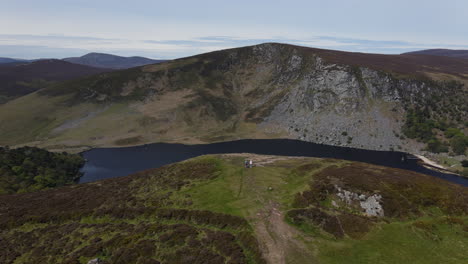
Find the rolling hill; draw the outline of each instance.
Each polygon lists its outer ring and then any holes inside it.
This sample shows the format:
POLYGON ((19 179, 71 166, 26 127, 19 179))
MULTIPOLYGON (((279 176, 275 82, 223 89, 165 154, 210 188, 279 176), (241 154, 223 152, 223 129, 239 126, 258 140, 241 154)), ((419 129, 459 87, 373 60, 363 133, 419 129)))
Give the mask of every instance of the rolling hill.
POLYGON ((100 53, 90 53, 80 57, 76 57, 64 58, 63 60, 68 62, 100 68, 117 69, 124 69, 163 62, 163 60, 155 60, 137 56, 129 57, 116 56, 116 55, 100 53))
POLYGON ((99 258, 102 263, 124 264, 165 263, 217 264, 267 263, 272 264, 297 263, 425 263, 465 263, 468 240, 468 189, 430 176, 407 171, 342 160, 237 154, 205 156, 124 177, 24 194, 0 195, 0 262, 5 264, 38 263, 88 263, 99 258), (245 158, 254 158, 256 167, 245 170, 243 163, 245 158))
POLYGON ((100 69, 71 63, 53 59, 51 60, 40 60, 32 62, 22 63, 16 63, 0 64, 0 103, 28 94, 50 85, 55 82, 67 80, 91 75, 109 71, 111 69, 100 69))
POLYGON ((442 56, 458 58, 464 59, 468 59, 468 50, 461 50, 441 49, 427 49, 429 50, 425 50, 410 52, 404 54, 411 55, 425 55, 442 56))
POLYGON ((426 147, 436 151, 453 151, 452 141, 465 149, 464 136, 468 119, 467 108, 468 61, 456 58, 416 55, 387 55, 356 53, 317 49, 273 43, 213 52, 166 62, 102 74, 60 83, 0 106, 0 144, 7 145, 33 144, 51 149, 84 149, 95 146, 115 146, 143 144, 153 142, 173 142, 190 143, 211 142, 243 138, 291 138, 320 143, 378 150, 404 150, 415 153, 426 147), (450 135, 443 132, 450 129, 458 132, 450 135))

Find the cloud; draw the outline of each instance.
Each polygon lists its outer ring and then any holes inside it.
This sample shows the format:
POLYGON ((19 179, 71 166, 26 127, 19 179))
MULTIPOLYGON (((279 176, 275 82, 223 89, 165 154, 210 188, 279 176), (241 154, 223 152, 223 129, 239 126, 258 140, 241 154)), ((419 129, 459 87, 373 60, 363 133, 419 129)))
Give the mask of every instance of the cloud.
POLYGON ((294 38, 271 37, 267 38, 245 38, 233 36, 207 36, 184 39, 164 40, 151 39, 141 40, 136 39, 102 38, 82 36, 52 35, 24 35, 0 34, 0 57, 31 58, 53 57, 60 58, 72 56, 80 56, 89 52, 100 52, 111 53, 124 56, 144 56, 152 58, 169 59, 194 55, 200 53, 243 46, 254 45, 267 42, 276 42, 320 48, 362 52, 396 54, 414 50, 438 48, 467 49, 468 45, 461 45, 441 43, 417 43, 394 40, 376 40, 352 38, 346 38, 331 36, 314 36, 300 39, 294 38))

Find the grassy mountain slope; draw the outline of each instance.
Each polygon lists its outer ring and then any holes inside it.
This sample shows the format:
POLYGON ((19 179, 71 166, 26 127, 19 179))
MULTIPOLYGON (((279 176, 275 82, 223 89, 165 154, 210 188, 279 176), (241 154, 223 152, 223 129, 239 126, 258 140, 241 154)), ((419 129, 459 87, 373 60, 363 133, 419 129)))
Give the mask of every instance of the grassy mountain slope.
POLYGON ((468 243, 468 189, 428 176, 401 170, 339 160, 234 154, 229 155, 205 156, 129 176, 33 193, 0 196, 0 262, 5 263, 84 263, 97 257, 108 263, 373 263, 463 263, 467 256, 465 248, 468 243), (246 157, 253 158, 257 166, 251 169, 244 169, 243 162, 246 157))
POLYGON ((77 64, 85 65, 93 67, 113 69, 124 69, 162 62, 164 60, 155 60, 147 58, 134 56, 132 57, 123 57, 109 54, 97 53, 91 53, 78 57, 74 57, 62 59, 65 61, 77 64))
POLYGON ((427 49, 429 50, 425 50, 410 52, 404 54, 424 55, 442 56, 459 58, 464 59, 468 59, 468 50, 460 50, 442 49, 427 49))
POLYGON ((110 71, 109 69, 100 69, 92 67, 69 63, 64 61, 51 59, 52 60, 41 60, 30 62, 18 63, 0 64, 0 103, 31 93, 52 84, 53 82, 68 80, 100 73, 110 71))
MULTIPOLYGON (((398 55, 394 56, 333 51, 270 43, 260 45, 214 52, 143 67, 102 74, 58 84, 36 93, 16 100, 0 107, 0 144, 34 144, 51 148, 82 148, 88 146, 115 146, 159 142, 180 142, 189 143, 223 141, 228 139, 286 137, 321 143, 373 149, 394 149, 413 150, 423 147, 404 137, 405 117, 412 111, 424 112, 425 120, 444 123, 463 132, 468 120, 466 100, 467 96, 468 62, 460 59, 428 56, 398 55)), ((441 141, 447 141, 440 130, 427 139, 437 138, 441 141)))

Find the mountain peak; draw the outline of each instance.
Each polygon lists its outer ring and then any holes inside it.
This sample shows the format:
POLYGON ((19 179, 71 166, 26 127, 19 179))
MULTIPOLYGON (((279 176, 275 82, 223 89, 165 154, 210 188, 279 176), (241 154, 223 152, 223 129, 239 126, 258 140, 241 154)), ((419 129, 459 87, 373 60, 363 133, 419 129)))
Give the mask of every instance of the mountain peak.
POLYGON ((122 58, 127 58, 127 57, 115 55, 106 53, 91 52, 89 53, 88 53, 80 57, 80 58, 95 57, 105 57, 122 58))

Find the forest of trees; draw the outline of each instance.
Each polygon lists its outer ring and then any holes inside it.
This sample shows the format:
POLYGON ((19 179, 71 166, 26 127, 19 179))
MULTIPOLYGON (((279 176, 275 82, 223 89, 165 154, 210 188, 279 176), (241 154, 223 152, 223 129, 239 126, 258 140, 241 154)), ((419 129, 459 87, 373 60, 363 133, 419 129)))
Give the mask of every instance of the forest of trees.
POLYGON ((405 124, 402 131, 409 138, 415 139, 419 141, 427 144, 427 150, 435 153, 444 152, 448 152, 450 148, 453 154, 458 155, 464 155, 468 146, 468 137, 459 128, 453 127, 455 126, 444 121, 436 121, 432 119, 428 110, 424 109, 425 110, 412 110, 408 111, 405 124), (435 132, 433 132, 438 130, 443 132, 443 139, 438 138, 435 132))
POLYGON ((84 164, 84 160, 81 156, 76 154, 60 153, 54 153, 43 149, 32 147, 25 147, 14 149, 4 148, 0 147, 0 194, 5 194, 21 192, 28 192, 43 189, 61 186, 69 184, 76 183, 82 175, 79 170, 84 164))

